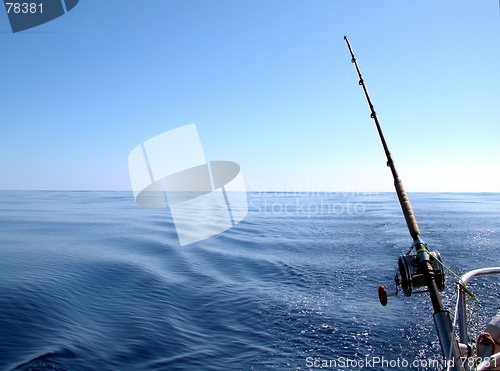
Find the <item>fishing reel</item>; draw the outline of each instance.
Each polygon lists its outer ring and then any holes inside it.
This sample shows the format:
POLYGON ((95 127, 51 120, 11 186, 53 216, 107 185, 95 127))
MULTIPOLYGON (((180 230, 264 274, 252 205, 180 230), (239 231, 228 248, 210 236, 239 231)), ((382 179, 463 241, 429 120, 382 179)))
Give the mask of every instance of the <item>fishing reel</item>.
MULTIPOLYGON (((398 287, 401 286, 402 291, 406 296, 410 296, 413 294, 419 294, 429 292, 426 290, 413 291, 422 287, 426 287, 426 284, 420 263, 420 259, 417 254, 408 254, 399 257, 394 279, 395 281, 395 293, 387 293, 385 286, 379 286, 378 291, 379 300, 382 306, 387 305, 389 295, 390 296, 397 296, 398 292, 398 287)), ((429 262, 432 268, 431 273, 435 281, 438 291, 443 291, 445 287, 445 275, 440 254, 437 250, 429 253, 429 262)))

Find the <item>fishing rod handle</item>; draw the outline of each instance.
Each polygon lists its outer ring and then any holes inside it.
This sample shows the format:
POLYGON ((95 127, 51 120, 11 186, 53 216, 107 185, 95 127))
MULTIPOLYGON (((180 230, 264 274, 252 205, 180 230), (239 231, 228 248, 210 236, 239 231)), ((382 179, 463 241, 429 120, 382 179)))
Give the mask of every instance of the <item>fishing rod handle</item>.
POLYGON ((419 239, 420 233, 418 225, 415 217, 409 200, 403 185, 401 179, 397 178, 394 183, 400 204, 409 230, 410 234, 414 240, 414 241, 419 239))

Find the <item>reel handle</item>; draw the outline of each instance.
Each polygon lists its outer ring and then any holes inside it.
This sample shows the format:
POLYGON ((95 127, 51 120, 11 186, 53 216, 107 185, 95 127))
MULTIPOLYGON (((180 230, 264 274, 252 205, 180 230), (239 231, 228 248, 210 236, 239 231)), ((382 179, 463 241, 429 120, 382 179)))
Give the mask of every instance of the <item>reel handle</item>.
POLYGON ((393 296, 397 296, 397 291, 393 293, 387 293, 387 290, 385 286, 382 285, 378 287, 378 293, 379 301, 382 306, 386 306, 388 302, 388 297, 393 296))

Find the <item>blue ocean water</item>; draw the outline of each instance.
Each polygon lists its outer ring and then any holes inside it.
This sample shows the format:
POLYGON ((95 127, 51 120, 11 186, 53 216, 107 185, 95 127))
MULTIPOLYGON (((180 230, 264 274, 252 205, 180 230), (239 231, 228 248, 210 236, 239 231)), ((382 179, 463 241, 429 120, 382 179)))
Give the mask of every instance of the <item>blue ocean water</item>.
MULTIPOLYGON (((432 321, 430 301, 426 295, 391 298, 387 307, 379 306, 377 295, 377 285, 384 284, 391 288, 398 256, 408 250, 411 242, 395 195, 391 193, 372 194, 312 194, 248 193, 249 213, 244 221, 220 235, 184 247, 180 246, 171 216, 167 209, 143 209, 136 206, 131 192, 2 191, 0 195, 0 370, 76 371, 145 370, 310 370, 322 360, 336 360, 337 364, 326 369, 431 369, 422 362, 441 357, 432 321), (409 367, 387 367, 373 362, 378 359, 410 361, 409 367)), ((474 268, 500 265, 500 194, 409 194, 424 239, 432 250, 439 250, 445 263, 460 275, 474 268)), ((481 298, 481 308, 486 318, 500 310, 498 280, 482 279, 472 286, 481 298)), ((452 312, 454 304, 454 278, 448 275, 448 283, 443 301, 452 312)))

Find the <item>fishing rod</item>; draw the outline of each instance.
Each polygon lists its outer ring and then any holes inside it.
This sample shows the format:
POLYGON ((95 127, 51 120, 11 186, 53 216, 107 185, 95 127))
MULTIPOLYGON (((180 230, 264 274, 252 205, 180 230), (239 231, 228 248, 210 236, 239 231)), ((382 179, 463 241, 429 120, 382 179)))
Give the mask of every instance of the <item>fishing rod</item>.
POLYGON ((397 272, 395 277, 396 287, 396 293, 388 294, 384 286, 380 286, 378 292, 380 301, 383 306, 387 305, 387 297, 396 295, 400 284, 406 296, 411 296, 414 288, 427 287, 427 290, 416 291, 414 294, 428 292, 430 296, 434 313, 433 316, 447 370, 460 371, 464 369, 460 361, 460 352, 451 321, 449 312, 444 310, 439 293, 444 290, 445 276, 439 252, 430 252, 427 248, 427 244, 420 239, 420 231, 408 197, 401 180, 398 175, 373 104, 347 36, 343 36, 351 55, 351 61, 354 65, 359 79, 359 84, 362 88, 371 112, 370 117, 374 120, 387 160, 387 165, 390 169, 394 180, 394 184, 398 198, 408 229, 413 241, 410 251, 399 258, 397 272), (417 254, 409 254, 414 248, 417 254))

